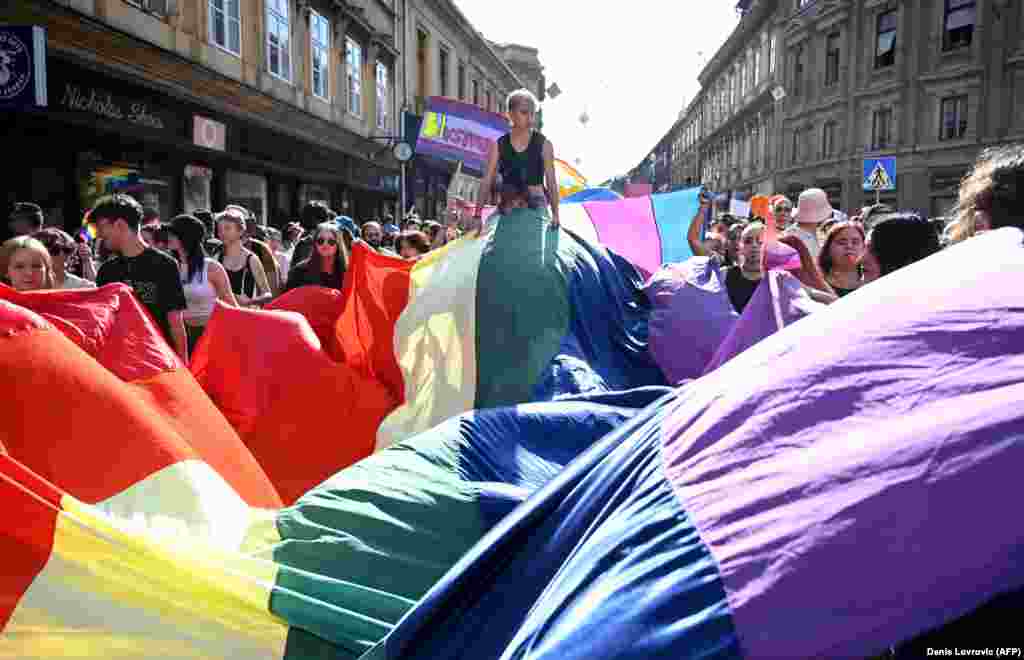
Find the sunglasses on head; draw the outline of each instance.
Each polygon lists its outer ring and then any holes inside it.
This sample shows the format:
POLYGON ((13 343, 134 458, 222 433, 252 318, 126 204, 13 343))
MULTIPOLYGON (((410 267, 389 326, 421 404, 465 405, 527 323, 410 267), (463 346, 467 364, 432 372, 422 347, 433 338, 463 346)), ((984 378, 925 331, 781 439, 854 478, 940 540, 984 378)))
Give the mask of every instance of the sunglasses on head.
POLYGON ((337 246, 337 241, 332 238, 316 238, 316 245, 324 245, 337 246))

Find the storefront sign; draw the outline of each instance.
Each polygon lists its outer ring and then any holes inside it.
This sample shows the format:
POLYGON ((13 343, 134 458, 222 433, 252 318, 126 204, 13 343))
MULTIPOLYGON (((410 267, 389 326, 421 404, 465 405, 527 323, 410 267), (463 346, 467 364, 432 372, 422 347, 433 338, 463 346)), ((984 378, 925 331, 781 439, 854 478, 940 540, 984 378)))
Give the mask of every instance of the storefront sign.
POLYGON ((200 165, 190 164, 185 166, 185 178, 212 178, 213 174, 213 169, 200 165))
POLYGON ((81 86, 70 83, 65 83, 59 106, 69 110, 92 113, 111 120, 127 122, 163 131, 166 127, 162 118, 158 116, 147 102, 117 98, 112 92, 102 88, 81 86))
POLYGON ((193 142, 195 145, 219 151, 225 151, 226 147, 226 127, 223 123, 198 115, 194 115, 193 128, 193 142))
POLYGON ((170 98, 145 88, 76 65, 60 58, 51 57, 48 63, 48 80, 51 111, 74 116, 80 121, 85 117, 96 118, 120 128, 144 129, 183 138, 184 122, 173 109, 175 104, 170 98))
POLYGON ((416 144, 417 154, 454 162, 461 161, 469 171, 482 174, 485 168, 489 150, 499 137, 509 131, 509 124, 503 116, 482 110, 476 106, 441 97, 430 97, 416 144))
POLYGON ((44 28, 37 26, 2 26, 0 30, 0 109, 43 107, 47 105, 46 57, 46 33, 44 28))

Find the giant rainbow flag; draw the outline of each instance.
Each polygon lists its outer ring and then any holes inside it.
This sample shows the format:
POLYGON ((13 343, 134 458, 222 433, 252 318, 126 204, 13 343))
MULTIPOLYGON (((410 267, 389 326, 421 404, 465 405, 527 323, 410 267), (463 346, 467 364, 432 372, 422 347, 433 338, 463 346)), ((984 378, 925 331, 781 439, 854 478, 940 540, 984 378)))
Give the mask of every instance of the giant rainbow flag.
POLYGON ((948 646, 946 623, 957 621, 958 644, 972 648, 1014 639, 1024 598, 1024 522, 1008 511, 1008 492, 1024 459, 1024 294, 1015 282, 1024 275, 1024 232, 1003 228, 896 272, 777 332, 711 373, 672 391, 590 448, 536 495, 507 516, 435 586, 366 659, 519 658, 525 660, 623 660, 652 658, 868 658, 914 638, 911 649, 948 646), (980 609, 995 626, 966 625, 960 618, 980 609))
POLYGON ((198 381, 231 422, 288 503, 340 469, 373 452, 427 430, 461 413, 571 395, 613 391, 665 383, 659 369, 646 348, 646 307, 636 304, 643 281, 633 266, 615 254, 564 231, 550 231, 541 215, 525 208, 507 215, 483 238, 467 237, 412 263, 383 255, 355 243, 342 295, 320 289, 297 290, 279 299, 270 313, 218 308, 191 366, 198 381), (343 419, 343 428, 330 443, 319 440, 343 419), (308 445, 303 457, 294 456, 295 443, 308 445))
MULTIPOLYGON (((5 372, 0 497, 7 519, 0 538, 0 653, 11 657, 168 658, 433 658, 826 657, 868 655, 953 619, 1023 585, 1024 528, 999 512, 1022 452, 1020 400, 1024 394, 1024 301, 1011 283, 1024 272, 1024 236, 1017 230, 994 231, 892 275, 806 317, 750 335, 758 341, 711 372, 670 391, 647 344, 649 309, 634 264, 525 210, 498 219, 489 232, 414 263, 390 259, 357 245, 345 293, 305 289, 265 312, 218 309, 197 356, 194 381, 126 288, 22 294, 0 287, 0 360, 5 372), (266 366, 241 360, 255 343, 266 366)), ((764 324, 775 297, 742 317, 764 324)), ((714 284, 714 272, 695 270, 691 282, 714 284)))
MULTIPOLYGON (((0 362, 5 366, 3 453, 0 457, 0 498, 7 520, 0 538, 4 569, 0 576, 0 656, 43 659, 57 655, 90 658, 357 658, 381 639, 449 567, 505 515, 561 471, 577 455, 665 392, 664 387, 570 397, 559 401, 474 411, 392 446, 331 477, 286 509, 245 447, 166 346, 150 318, 121 284, 92 291, 20 294, 0 287, 0 362)), ((278 460, 298 462, 324 456, 317 445, 337 442, 355 420, 340 415, 334 424, 320 424, 317 435, 284 438, 278 460)), ((295 400, 295 412, 323 419, 325 414, 295 400)), ((272 312, 272 322, 294 321, 293 312, 272 312)), ((244 317, 221 316, 227 323, 250 324, 244 317)))

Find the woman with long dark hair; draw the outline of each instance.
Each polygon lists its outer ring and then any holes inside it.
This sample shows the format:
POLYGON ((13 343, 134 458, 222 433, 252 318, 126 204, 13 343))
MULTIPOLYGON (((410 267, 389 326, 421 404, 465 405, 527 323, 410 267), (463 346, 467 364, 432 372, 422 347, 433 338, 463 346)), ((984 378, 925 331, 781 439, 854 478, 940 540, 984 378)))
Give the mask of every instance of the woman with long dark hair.
POLYGON ((317 226, 314 233, 313 252, 308 258, 292 267, 285 290, 311 285, 342 290, 348 262, 348 254, 341 230, 337 224, 332 222, 326 222, 317 226))
POLYGON ((425 254, 430 251, 430 244, 426 234, 420 231, 405 231, 396 240, 396 250, 403 259, 412 260, 418 259, 425 254))
POLYGON ((826 280, 840 298, 861 287, 862 279, 859 265, 865 249, 866 238, 864 230, 857 222, 840 222, 835 224, 828 230, 818 258, 818 264, 826 280))
POLYGON ((229 305, 237 306, 237 301, 232 290, 230 281, 224 267, 214 259, 207 257, 205 252, 206 228, 200 220, 190 215, 179 215, 173 219, 168 227, 168 249, 178 260, 180 276, 187 304, 183 316, 190 355, 192 353, 209 320, 217 300, 229 305))

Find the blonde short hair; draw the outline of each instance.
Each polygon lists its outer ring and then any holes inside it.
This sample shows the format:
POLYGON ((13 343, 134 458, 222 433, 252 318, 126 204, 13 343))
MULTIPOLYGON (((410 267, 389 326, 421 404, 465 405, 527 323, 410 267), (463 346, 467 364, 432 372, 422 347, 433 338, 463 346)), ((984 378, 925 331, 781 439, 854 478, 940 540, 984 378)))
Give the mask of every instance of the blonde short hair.
POLYGON ((520 102, 525 101, 529 103, 532 112, 536 112, 539 107, 539 101, 533 93, 525 88, 521 88, 510 93, 506 100, 506 111, 511 113, 514 108, 518 106, 520 102))
POLYGON ((7 275, 11 260, 16 252, 23 249, 36 253, 43 261, 45 268, 44 280, 43 284, 44 288, 54 288, 53 269, 51 256, 43 243, 36 239, 29 236, 20 236, 4 242, 0 249, 0 277, 6 284, 10 284, 7 275))

